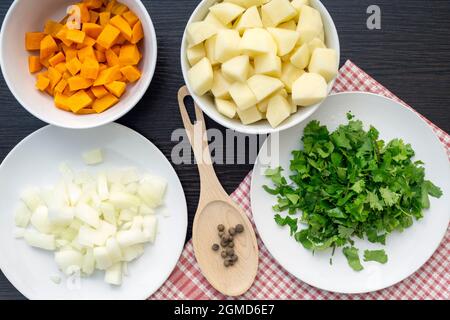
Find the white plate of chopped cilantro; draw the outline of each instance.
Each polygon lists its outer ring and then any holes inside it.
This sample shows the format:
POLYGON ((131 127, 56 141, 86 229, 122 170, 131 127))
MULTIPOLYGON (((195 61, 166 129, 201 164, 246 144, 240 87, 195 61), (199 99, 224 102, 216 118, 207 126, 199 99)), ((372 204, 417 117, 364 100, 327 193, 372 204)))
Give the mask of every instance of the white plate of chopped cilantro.
POLYGON ((397 284, 421 268, 437 249, 447 231, 450 215, 450 167, 448 157, 442 145, 428 124, 414 112, 395 101, 370 93, 341 93, 329 97, 312 117, 299 126, 270 137, 262 148, 253 172, 251 194, 253 216, 261 238, 272 255, 286 270, 304 282, 321 289, 342 293, 362 293, 375 291, 397 284))

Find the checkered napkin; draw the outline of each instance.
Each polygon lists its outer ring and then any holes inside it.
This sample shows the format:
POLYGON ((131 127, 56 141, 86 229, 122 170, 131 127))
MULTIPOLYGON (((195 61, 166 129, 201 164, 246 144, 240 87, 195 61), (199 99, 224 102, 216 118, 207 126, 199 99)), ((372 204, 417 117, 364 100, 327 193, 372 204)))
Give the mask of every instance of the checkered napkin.
MULTIPOLYGON (((248 292, 238 299, 279 299, 357 299, 361 300, 374 299, 450 299, 450 229, 448 229, 445 238, 430 260, 416 273, 398 284, 383 290, 366 294, 350 295, 338 294, 317 289, 297 279, 282 268, 269 253, 257 234, 260 251, 260 264, 258 273, 254 284, 248 292)), ((166 282, 150 299, 158 300, 163 299, 230 299, 215 290, 202 275, 194 255, 192 242, 188 242, 175 269, 170 277, 166 282)), ((347 61, 341 70, 334 87, 333 92, 352 91, 362 91, 376 93, 397 100, 409 108, 405 103, 397 98, 389 91, 350 61, 347 61)), ((250 173, 231 196, 245 211, 251 220, 252 218, 250 203, 250 173)), ((434 131, 445 147, 450 159, 450 136, 429 121, 424 118, 434 131)))

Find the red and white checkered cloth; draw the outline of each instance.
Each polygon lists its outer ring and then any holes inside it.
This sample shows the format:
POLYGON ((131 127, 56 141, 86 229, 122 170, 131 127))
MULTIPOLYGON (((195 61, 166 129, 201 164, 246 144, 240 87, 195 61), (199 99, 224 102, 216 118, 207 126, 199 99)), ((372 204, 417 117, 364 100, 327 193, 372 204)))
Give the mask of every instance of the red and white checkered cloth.
MULTIPOLYGON (((443 241, 430 260, 418 272, 396 285, 373 293, 353 295, 338 294, 317 289, 304 283, 288 273, 273 259, 257 234, 260 251, 260 264, 258 273, 254 284, 249 291, 237 299, 272 299, 276 300, 285 299, 344 299, 348 300, 355 299, 361 300, 374 299, 437 299, 445 300, 450 299, 450 227, 443 241)), ((150 298, 155 300, 170 299, 186 300, 191 299, 231 299, 217 292, 202 275, 194 256, 192 242, 188 242, 173 273, 163 286, 150 298)), ((375 93, 392 98, 407 106, 404 102, 397 98, 393 94, 350 61, 347 61, 341 69, 333 91, 337 92, 350 91, 362 91, 375 93)), ((250 204, 250 173, 231 196, 245 211, 248 216, 252 219, 250 204)), ((424 118, 433 129, 444 145, 450 160, 450 136, 428 120, 424 118)))

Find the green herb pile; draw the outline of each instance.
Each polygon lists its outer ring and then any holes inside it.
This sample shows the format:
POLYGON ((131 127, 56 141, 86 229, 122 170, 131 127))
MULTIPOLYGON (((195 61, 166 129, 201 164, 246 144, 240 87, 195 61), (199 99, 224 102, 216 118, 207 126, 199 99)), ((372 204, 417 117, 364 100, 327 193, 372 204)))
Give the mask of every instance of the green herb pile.
MULTIPOLYGON (((425 179, 425 170, 421 161, 413 161, 414 152, 411 146, 398 138, 387 143, 379 139, 379 133, 373 126, 365 132, 362 122, 355 120, 349 113, 347 125, 342 125, 335 131, 330 133, 328 129, 317 121, 310 122, 305 129, 303 138, 304 150, 294 150, 290 168, 294 174, 290 176, 291 184, 282 174, 283 168, 268 169, 265 175, 272 180, 274 187, 263 186, 265 190, 279 199, 273 208, 277 213, 274 219, 279 226, 289 226, 292 236, 306 248, 313 251, 347 246, 342 250, 353 270, 359 271, 363 269, 359 257, 358 249, 353 247, 353 237, 366 238, 373 243, 385 244, 387 235, 396 230, 401 231, 411 226, 415 219, 423 218, 423 210, 430 207, 429 196, 440 198, 442 194, 441 190, 431 182, 425 179), (299 228, 299 224, 305 224, 307 229, 299 228)), ((387 256, 383 250, 366 251, 364 253, 364 261, 387 262, 387 256)))

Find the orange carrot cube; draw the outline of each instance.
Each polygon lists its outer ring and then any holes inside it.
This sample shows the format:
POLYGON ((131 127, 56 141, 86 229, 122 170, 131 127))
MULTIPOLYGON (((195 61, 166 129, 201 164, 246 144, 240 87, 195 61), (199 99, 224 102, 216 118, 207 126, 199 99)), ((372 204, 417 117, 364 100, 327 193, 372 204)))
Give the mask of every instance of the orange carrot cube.
POLYGON ((45 33, 37 32, 27 32, 25 35, 25 44, 26 50, 32 51, 39 50, 40 50, 41 41, 43 40, 46 35, 45 33))
POLYGON ((40 62, 40 58, 36 56, 29 56, 28 63, 29 61, 29 71, 30 73, 34 73, 38 72, 43 69, 41 68, 43 67, 41 63, 40 62))
POLYGON ((120 34, 120 30, 110 24, 107 24, 97 39, 97 43, 104 47, 106 49, 108 49, 113 45, 117 38, 120 34))

